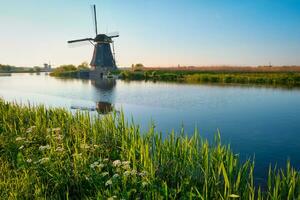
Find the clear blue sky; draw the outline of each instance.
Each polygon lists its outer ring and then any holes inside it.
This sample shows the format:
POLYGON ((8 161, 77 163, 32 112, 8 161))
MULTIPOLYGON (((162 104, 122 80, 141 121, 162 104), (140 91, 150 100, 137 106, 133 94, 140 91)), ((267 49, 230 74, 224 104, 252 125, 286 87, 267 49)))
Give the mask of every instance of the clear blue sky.
POLYGON ((207 65, 266 65, 270 62, 274 65, 300 65, 300 0, 148 0, 100 0, 96 1, 80 0, 53 0, 49 1, 29 0, 24 1, 10 0, 0 0, 0 63, 21 66, 41 65, 49 60, 56 65, 72 63, 77 64, 83 61, 90 61, 94 48, 90 45, 70 48, 66 42, 68 40, 94 36, 94 31, 90 4, 97 4, 99 28, 101 32, 107 32, 120 31, 120 37, 115 40, 117 61, 120 66, 126 66, 140 62, 148 66, 207 65))

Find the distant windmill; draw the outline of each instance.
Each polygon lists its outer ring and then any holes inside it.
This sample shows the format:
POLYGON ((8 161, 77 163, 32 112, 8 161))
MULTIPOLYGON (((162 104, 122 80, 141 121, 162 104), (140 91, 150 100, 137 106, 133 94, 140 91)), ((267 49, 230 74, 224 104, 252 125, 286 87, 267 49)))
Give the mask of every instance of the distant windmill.
POLYGON ((102 78, 104 74, 111 70, 113 70, 117 68, 116 66, 114 48, 113 38, 119 37, 119 34, 115 32, 114 33, 106 34, 98 34, 97 22, 96 7, 97 6, 93 5, 93 14, 95 26, 95 31, 96 35, 95 38, 87 38, 75 40, 68 41, 68 43, 74 43, 78 42, 87 41, 91 42, 94 46, 94 51, 92 59, 90 63, 92 67, 93 71, 91 72, 91 76, 95 78, 101 77, 102 78), (111 45, 112 44, 113 52, 112 54, 111 45))

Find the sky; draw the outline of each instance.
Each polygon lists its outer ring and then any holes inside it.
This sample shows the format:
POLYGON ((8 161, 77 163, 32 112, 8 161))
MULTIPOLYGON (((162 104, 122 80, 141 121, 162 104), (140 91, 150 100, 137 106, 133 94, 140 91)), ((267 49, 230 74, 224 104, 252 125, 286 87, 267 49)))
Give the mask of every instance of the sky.
POLYGON ((244 65, 300 65, 300 0, 147 0, 53 0, 49 1, 31 0, 22 1, 16 0, 0 0, 0 63, 21 66, 40 66, 47 61, 56 66, 67 64, 79 64, 84 61, 90 62, 93 51, 93 46, 89 44, 82 46, 71 46, 67 44, 68 40, 95 37, 91 8, 91 4, 96 4, 98 19, 98 32, 105 33, 119 31, 120 37, 115 39, 116 58, 118 66, 129 66, 134 63, 142 63, 146 66, 179 66, 244 65))

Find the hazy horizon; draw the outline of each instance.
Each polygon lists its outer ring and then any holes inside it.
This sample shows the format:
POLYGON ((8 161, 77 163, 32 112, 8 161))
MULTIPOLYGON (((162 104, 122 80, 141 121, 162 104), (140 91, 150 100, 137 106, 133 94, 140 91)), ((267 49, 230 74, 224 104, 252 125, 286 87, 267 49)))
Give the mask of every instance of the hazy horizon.
POLYGON ((71 48, 67 45, 67 40, 78 39, 95 36, 90 5, 96 4, 98 15, 98 32, 105 33, 119 31, 120 37, 115 40, 116 57, 118 66, 127 67, 134 63, 142 63, 146 66, 153 67, 158 66, 162 67, 175 66, 219 66, 223 65, 240 66, 254 66, 271 64, 275 66, 288 65, 300 65, 300 0, 288 0, 284 1, 276 0, 254 0, 240 1, 228 0, 200 1, 192 0, 186 1, 172 0, 158 1, 119 0, 111 1, 106 0, 98 1, 62 1, 41 2, 32 0, 21 2, 16 0, 8 1, 0 0, 1 5, 0 10, 1 35, 0 40, 0 63, 21 66, 40 66, 44 63, 49 61, 56 66, 63 64, 79 64, 84 61, 90 62, 94 47, 90 45, 71 48))

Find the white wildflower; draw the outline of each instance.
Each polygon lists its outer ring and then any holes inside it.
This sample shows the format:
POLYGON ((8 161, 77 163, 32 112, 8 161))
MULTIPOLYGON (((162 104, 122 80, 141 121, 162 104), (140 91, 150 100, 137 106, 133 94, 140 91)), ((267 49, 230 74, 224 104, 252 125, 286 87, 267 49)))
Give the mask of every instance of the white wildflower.
POLYGON ((108 172, 104 172, 100 174, 104 177, 110 174, 108 172))
POLYGON ((125 171, 124 174, 124 176, 128 176, 132 173, 129 171, 125 171))
POLYGON ((143 171, 139 173, 139 176, 143 177, 147 175, 147 172, 145 171, 143 171))
POLYGON ((110 178, 105 184, 105 186, 113 185, 112 184, 112 180, 110 178))
POLYGON ((101 163, 99 164, 92 164, 91 168, 92 167, 93 168, 98 167, 96 168, 102 169, 105 165, 101 163))
POLYGON ((31 133, 34 128, 36 128, 36 126, 32 126, 26 130, 26 133, 31 133))
POLYGON ((25 139, 24 137, 18 137, 14 140, 19 141, 21 141, 25 139))
POLYGON ((63 152, 64 150, 64 148, 62 147, 57 147, 56 150, 58 152, 63 152))
POLYGON ((19 150, 22 150, 24 147, 24 145, 23 145, 19 147, 19 150))
POLYGON ((119 174, 114 174, 113 177, 115 179, 119 177, 119 174))
POLYGON ((32 159, 27 159, 26 161, 27 163, 31 163, 32 161, 32 159))
POLYGON ((44 146, 40 146, 39 149, 41 151, 46 150, 51 148, 49 144, 48 144, 44 146))
POLYGON ((136 175, 137 173, 137 171, 136 170, 132 170, 131 173, 131 175, 136 175))
POLYGON ((116 160, 113 162, 113 166, 116 167, 120 166, 121 165, 121 161, 120 160, 116 160))
POLYGON ((122 164, 122 168, 126 170, 130 170, 130 161, 123 161, 122 164))
POLYGON ((97 165, 98 167, 99 162, 97 161, 95 162, 91 164, 90 163, 90 168, 94 169, 97 165))
POLYGON ((37 162, 44 163, 49 161, 49 159, 50 158, 46 157, 41 159, 37 162))
POLYGON ((58 134, 55 138, 58 140, 62 140, 63 139, 63 135, 58 134))
POLYGON ((130 163, 130 161, 124 161, 123 160, 122 165, 129 165, 130 163))
POLYGON ((125 170, 130 170, 130 165, 129 164, 127 165, 122 165, 122 168, 125 170))
POLYGON ((100 169, 104 167, 105 165, 101 163, 97 166, 100 168, 100 169))

